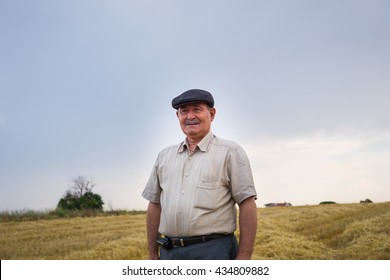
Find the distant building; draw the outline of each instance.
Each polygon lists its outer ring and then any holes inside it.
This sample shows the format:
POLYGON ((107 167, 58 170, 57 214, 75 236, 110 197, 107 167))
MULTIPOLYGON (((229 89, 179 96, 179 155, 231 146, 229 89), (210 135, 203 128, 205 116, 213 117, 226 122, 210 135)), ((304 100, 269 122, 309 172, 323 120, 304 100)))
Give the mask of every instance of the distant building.
POLYGON ((265 204, 265 207, 289 207, 293 205, 290 203, 285 202, 283 203, 271 203, 265 204))

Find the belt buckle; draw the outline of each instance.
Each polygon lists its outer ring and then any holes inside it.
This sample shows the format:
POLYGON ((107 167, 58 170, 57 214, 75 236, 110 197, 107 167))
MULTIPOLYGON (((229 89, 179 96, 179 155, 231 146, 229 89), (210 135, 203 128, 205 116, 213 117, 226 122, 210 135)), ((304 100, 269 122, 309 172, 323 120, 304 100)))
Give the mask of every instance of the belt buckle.
POLYGON ((171 239, 174 247, 185 247, 185 242, 184 244, 185 239, 183 238, 173 238, 171 239))

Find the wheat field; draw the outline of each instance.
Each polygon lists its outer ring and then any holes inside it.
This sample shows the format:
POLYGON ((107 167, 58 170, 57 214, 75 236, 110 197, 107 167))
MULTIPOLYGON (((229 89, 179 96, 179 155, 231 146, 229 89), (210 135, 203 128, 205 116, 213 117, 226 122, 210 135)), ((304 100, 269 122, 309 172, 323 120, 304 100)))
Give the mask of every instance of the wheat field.
MULTIPOLYGON (((314 206, 302 206, 278 208, 258 208, 258 228, 253 259, 264 260, 335 260, 339 259, 356 260, 390 260, 390 202, 385 203, 320 205, 314 206)), ((29 260, 33 259, 58 260, 137 260, 146 259, 147 253, 145 214, 131 215, 124 214, 117 216, 109 216, 82 218, 73 218, 17 222, 13 221, 0 223, 0 259, 7 260, 29 260)))

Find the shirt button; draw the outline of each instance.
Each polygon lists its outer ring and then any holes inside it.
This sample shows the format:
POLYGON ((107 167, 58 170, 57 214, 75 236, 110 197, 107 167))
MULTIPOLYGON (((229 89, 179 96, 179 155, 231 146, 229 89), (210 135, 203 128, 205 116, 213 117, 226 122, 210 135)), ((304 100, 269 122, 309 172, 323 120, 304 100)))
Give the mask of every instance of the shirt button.
POLYGON ((183 196, 184 195, 184 191, 182 191, 183 196))
POLYGON ((189 160, 193 159, 191 158, 193 157, 189 157, 189 160))
POLYGON ((187 174, 186 172, 185 177, 188 177, 188 173, 187 174))

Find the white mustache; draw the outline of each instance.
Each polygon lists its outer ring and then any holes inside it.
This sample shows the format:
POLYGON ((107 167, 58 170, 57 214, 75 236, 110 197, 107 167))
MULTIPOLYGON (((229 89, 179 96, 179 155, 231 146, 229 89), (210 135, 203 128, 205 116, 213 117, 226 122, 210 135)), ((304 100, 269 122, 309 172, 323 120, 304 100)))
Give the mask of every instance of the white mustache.
POLYGON ((185 125, 195 125, 200 123, 199 120, 185 120, 185 125))

